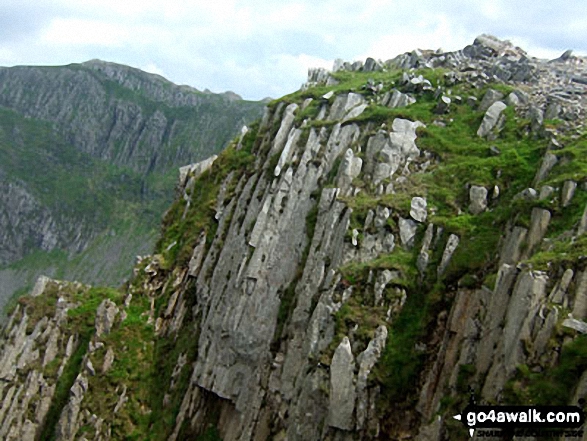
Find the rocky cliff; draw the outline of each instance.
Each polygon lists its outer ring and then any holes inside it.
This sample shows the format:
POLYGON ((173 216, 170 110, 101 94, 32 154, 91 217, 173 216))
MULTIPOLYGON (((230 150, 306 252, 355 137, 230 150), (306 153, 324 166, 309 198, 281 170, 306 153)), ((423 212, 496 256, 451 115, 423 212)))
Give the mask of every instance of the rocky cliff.
POLYGON ((0 69, 0 244, 0 306, 16 290, 33 283, 40 272, 95 283, 119 284, 131 268, 134 256, 152 249, 160 214, 171 201, 175 171, 178 166, 205 158, 221 150, 244 124, 259 117, 263 107, 262 103, 244 101, 232 93, 217 95, 174 84, 160 77, 126 66, 94 60, 84 63, 58 67, 17 67, 0 69), (109 262, 98 270, 86 271, 88 260, 109 262))
POLYGON ((21 298, 3 332, 0 365, 0 418, 4 439, 134 439, 314 440, 389 439, 442 440, 463 439, 469 435, 452 416, 463 409, 472 393, 478 402, 492 404, 575 404, 587 395, 587 357, 584 334, 587 330, 586 211, 584 101, 586 60, 568 53, 550 62, 530 58, 523 50, 489 36, 482 36, 464 50, 450 53, 415 51, 385 62, 335 63, 334 71, 312 70, 302 90, 268 104, 263 117, 216 158, 181 168, 176 201, 166 213, 155 253, 138 259, 132 278, 121 292, 40 278, 32 296, 21 298))

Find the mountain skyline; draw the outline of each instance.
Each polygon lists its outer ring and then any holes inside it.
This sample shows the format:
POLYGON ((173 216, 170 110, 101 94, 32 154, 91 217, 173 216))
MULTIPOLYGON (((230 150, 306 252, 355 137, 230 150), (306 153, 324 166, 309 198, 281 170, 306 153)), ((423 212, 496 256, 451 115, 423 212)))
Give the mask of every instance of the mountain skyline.
POLYGON ((84 62, 95 58, 133 66, 165 77, 178 84, 186 84, 201 90, 207 88, 216 93, 231 90, 247 99, 259 100, 269 96, 276 98, 296 90, 304 80, 309 67, 331 68, 335 58, 353 61, 371 57, 385 60, 415 48, 455 50, 463 47, 481 33, 497 35, 525 49, 531 57, 553 59, 569 48, 580 54, 587 54, 587 26, 582 18, 587 14, 587 4, 515 1, 436 2, 424 1, 404 3, 384 0, 334 2, 330 0, 316 4, 298 0, 276 3, 265 1, 236 2, 231 0, 214 2, 160 1, 138 2, 93 1, 77 2, 62 0, 40 6, 35 2, 27 0, 22 2, 8 1, 0 5, 0 65, 61 65, 84 62))

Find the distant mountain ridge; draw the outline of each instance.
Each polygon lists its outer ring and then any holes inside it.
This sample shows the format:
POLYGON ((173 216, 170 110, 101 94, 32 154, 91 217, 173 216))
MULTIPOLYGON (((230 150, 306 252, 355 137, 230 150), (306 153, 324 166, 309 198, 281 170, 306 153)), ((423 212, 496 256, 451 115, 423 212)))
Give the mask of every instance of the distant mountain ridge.
MULTIPOLYGON (((91 60, 83 63, 64 66, 21 66, 0 68, 0 259, 0 304, 15 291, 33 283, 39 271, 70 278, 80 278, 86 282, 117 283, 122 277, 113 277, 112 271, 122 274, 121 265, 127 271, 131 267, 133 255, 150 249, 161 211, 169 202, 179 166, 202 159, 218 152, 244 125, 260 116, 264 103, 243 100, 233 92, 218 94, 202 92, 189 86, 178 86, 160 76, 131 67, 99 60, 91 60), (73 271, 70 260, 100 238, 122 250, 106 258, 110 270, 92 271, 84 276, 86 263, 73 271), (15 270, 14 263, 39 251, 33 265, 24 263, 21 270, 15 270), (43 252, 61 252, 57 265, 49 268, 49 260, 42 257, 43 252), (122 246, 133 232, 150 236, 143 239, 135 236, 134 245, 122 246)), ((109 246, 102 244, 100 257, 109 246)))
POLYGON ((217 95, 198 91, 188 86, 177 86, 162 77, 118 64, 94 60, 83 63, 59 67, 16 67, 0 70, 0 106, 14 110, 22 115, 56 123, 56 129, 75 147, 93 156, 145 172, 164 169, 193 160, 193 150, 203 157, 218 151, 230 137, 219 137, 209 129, 224 129, 231 127, 232 133, 245 123, 247 111, 260 112, 258 103, 242 101, 238 95, 230 93, 217 95), (161 143, 169 148, 162 152, 154 152, 161 143), (196 144, 196 149, 187 147, 196 144))

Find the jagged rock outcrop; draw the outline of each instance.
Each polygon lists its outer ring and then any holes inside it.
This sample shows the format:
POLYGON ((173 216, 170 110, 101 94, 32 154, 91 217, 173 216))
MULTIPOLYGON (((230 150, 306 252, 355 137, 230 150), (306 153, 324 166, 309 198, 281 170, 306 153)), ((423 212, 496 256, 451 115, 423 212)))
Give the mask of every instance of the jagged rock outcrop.
MULTIPOLYGON (((577 153, 585 140, 575 132, 580 123, 571 115, 582 114, 582 99, 576 94, 560 105, 561 122, 553 129, 546 120, 537 129, 530 119, 531 107, 545 108, 547 85, 583 90, 583 83, 565 81, 564 75, 582 73, 583 58, 567 58, 549 63, 527 57, 523 50, 489 36, 482 36, 464 50, 450 53, 415 51, 387 62, 337 63, 335 71, 345 70, 363 88, 347 89, 343 75, 313 69, 304 89, 268 106, 260 123, 252 126, 215 159, 182 169, 176 200, 166 214, 155 252, 138 260, 131 280, 118 293, 82 289, 68 300, 77 302, 65 316, 76 365, 67 365, 69 382, 49 425, 27 419, 27 410, 9 404, 4 411, 19 434, 48 429, 62 438, 117 439, 130 433, 155 439, 191 439, 203 435, 227 440, 412 439, 437 441, 463 438, 469 433, 451 417, 465 408, 472 393, 480 404, 526 404, 568 404, 585 393, 584 335, 587 315, 586 226, 584 159, 577 153), (507 95, 508 121, 486 139, 477 133, 486 113, 507 95), (386 102, 396 91, 415 100, 398 111, 386 102), (437 76, 397 70, 436 67, 450 69, 437 76), (434 111, 443 91, 454 98, 445 113, 434 111), (547 198, 538 197, 537 182, 554 189, 547 198), (380 84, 368 77, 372 71, 381 72, 380 84), (556 163, 546 156, 556 149, 556 163), (470 106, 481 101, 487 110, 470 106)), ((0 365, 12 387, 2 389, 2 403, 12 403, 23 386, 24 373, 58 361, 66 339, 45 335, 44 327, 53 322, 53 304, 40 319, 36 308, 48 299, 52 284, 43 279, 36 291, 44 294, 20 301, 33 321, 13 314, 4 338, 10 354, 0 365), (47 342, 44 353, 35 342, 47 342)))
POLYGON ((42 279, 36 294, 31 300, 17 305, 3 331, 0 354, 0 394, 2 398, 2 405, 0 409, 0 433, 3 439, 12 440, 37 439, 43 431, 52 403, 55 398, 56 388, 79 342, 79 334, 70 330, 68 312, 75 307, 75 294, 87 291, 87 287, 54 281, 47 279, 42 279))
POLYGON ((354 411, 356 395, 355 388, 353 382, 354 378, 355 362, 348 337, 344 337, 342 341, 335 351, 330 368, 330 395, 328 424, 333 427, 345 430, 350 430, 354 429, 354 411))

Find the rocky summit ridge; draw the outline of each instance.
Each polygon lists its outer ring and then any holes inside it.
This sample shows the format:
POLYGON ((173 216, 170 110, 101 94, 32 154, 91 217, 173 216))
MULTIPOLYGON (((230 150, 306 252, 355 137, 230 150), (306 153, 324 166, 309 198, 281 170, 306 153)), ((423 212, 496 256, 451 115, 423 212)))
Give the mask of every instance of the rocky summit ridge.
POLYGON ((154 254, 138 257, 132 277, 121 291, 41 278, 30 296, 22 298, 14 308, 0 340, 0 438, 9 439, 107 440, 111 439, 338 440, 370 439, 465 440, 469 431, 452 417, 464 409, 472 395, 482 404, 576 404, 587 397, 587 268, 587 208, 585 107, 585 59, 568 53, 553 61, 537 60, 509 43, 484 34, 460 52, 415 51, 385 62, 369 59, 362 63, 336 62, 334 70, 312 69, 302 89, 268 104, 260 121, 249 126, 219 155, 181 169, 175 201, 166 213, 154 254))

